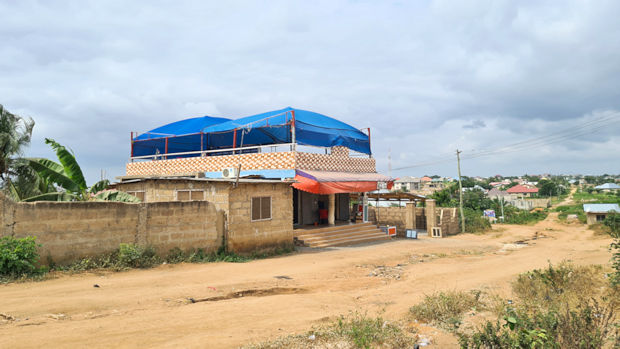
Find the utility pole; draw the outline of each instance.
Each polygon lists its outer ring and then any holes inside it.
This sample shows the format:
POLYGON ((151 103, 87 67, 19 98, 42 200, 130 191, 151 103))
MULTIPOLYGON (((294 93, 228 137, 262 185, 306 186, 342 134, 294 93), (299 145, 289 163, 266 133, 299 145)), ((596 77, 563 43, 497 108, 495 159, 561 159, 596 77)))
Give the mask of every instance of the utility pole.
POLYGON ((460 153, 462 152, 457 149, 456 152, 457 158, 457 162, 459 181, 459 203, 461 219, 461 232, 465 234, 465 219, 463 209, 463 195, 461 178, 460 159, 460 153))
POLYGON ((502 224, 505 220, 504 211, 504 196, 501 196, 501 219, 502 224))

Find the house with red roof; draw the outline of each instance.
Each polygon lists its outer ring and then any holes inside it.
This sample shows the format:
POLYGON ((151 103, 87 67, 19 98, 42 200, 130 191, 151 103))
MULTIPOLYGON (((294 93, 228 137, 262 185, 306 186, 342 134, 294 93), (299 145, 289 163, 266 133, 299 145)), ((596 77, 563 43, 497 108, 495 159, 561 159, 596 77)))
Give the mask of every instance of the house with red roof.
POLYGON ((520 184, 514 186, 510 188, 506 191, 507 193, 515 196, 524 197, 530 197, 538 193, 539 189, 533 186, 528 186, 520 184))

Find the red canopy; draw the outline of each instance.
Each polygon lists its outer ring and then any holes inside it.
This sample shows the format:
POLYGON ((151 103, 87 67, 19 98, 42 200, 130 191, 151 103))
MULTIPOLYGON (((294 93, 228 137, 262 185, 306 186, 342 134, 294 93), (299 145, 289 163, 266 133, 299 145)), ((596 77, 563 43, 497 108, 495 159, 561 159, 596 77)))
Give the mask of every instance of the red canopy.
POLYGON ((334 172, 303 170, 296 170, 295 182, 291 185, 297 189, 316 194, 354 193, 357 192, 367 192, 377 190, 377 182, 387 182, 390 188, 393 184, 394 179, 377 173, 356 173, 334 172))

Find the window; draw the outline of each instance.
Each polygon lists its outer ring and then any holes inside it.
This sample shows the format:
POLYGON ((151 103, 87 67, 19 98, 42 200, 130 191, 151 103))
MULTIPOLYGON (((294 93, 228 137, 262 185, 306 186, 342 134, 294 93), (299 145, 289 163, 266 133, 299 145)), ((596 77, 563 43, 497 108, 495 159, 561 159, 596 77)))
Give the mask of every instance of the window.
POLYGON ((271 197, 253 197, 251 203, 251 221, 267 220, 271 219, 271 197))
POLYGON ((200 201, 204 200, 204 191, 202 190, 177 190, 176 193, 176 200, 179 201, 200 201))
POLYGON ((596 215, 596 220, 597 222, 601 222, 605 220, 605 215, 596 215))
POLYGON ((139 199, 143 202, 145 202, 145 192, 143 191, 127 191, 127 193, 133 196, 134 196, 139 199))

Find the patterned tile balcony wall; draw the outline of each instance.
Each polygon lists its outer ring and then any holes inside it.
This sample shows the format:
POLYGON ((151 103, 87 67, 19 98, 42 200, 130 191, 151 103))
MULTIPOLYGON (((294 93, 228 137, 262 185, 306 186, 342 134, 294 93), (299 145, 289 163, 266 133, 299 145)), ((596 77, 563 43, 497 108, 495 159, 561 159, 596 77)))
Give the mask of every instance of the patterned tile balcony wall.
POLYGON ((339 151, 333 151, 332 154, 322 154, 290 152, 256 153, 218 156, 198 157, 127 163, 125 173, 129 176, 153 176, 186 174, 198 172, 211 172, 220 171, 225 168, 238 167, 240 163, 243 170, 288 169, 301 169, 342 172, 375 172, 375 160, 371 158, 353 158, 348 156, 348 152, 339 151))

